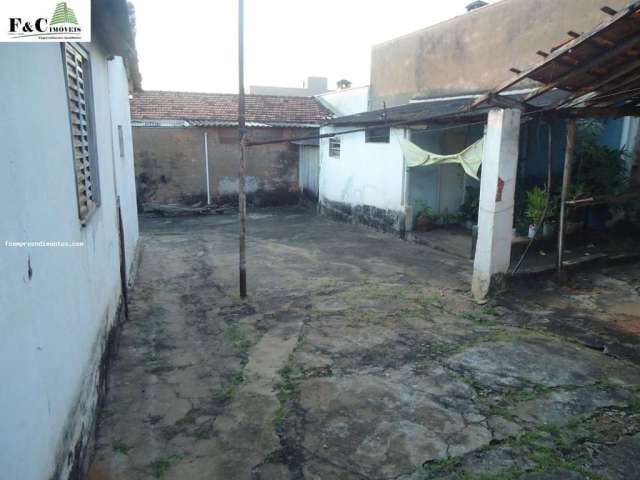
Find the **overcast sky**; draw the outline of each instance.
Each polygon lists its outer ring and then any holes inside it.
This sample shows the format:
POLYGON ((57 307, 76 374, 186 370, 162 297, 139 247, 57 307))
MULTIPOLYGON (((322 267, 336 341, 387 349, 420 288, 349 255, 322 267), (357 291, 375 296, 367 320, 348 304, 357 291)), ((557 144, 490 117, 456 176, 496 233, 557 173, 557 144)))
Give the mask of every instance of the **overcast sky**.
MULTIPOLYGON (((367 85, 369 81, 370 53, 374 45, 464 13, 468 0, 245 0, 245 58, 246 86, 257 85, 300 87, 307 76, 327 76, 332 89, 339 78, 348 78, 356 86, 367 85)), ((232 93, 237 92, 237 0, 179 0, 175 1, 133 0, 136 9, 137 27, 137 44, 144 89, 232 93)))

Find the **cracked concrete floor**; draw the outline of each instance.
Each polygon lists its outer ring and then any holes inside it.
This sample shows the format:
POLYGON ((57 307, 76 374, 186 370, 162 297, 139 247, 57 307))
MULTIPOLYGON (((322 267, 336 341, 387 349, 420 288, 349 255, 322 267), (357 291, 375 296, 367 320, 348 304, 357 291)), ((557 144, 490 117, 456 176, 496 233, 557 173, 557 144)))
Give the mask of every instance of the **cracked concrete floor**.
POLYGON ((122 326, 120 346, 111 371, 105 408, 101 413, 94 465, 115 480, 162 479, 196 480, 273 479, 465 479, 636 479, 640 470, 640 369, 637 365, 638 333, 627 325, 640 314, 640 269, 631 267, 580 277, 575 285, 562 289, 540 281, 515 290, 481 308, 468 295, 470 262, 361 227, 334 222, 304 210, 288 208, 253 212, 249 225, 249 300, 241 301, 237 295, 237 226, 235 216, 142 219, 144 245, 139 275, 130 300, 130 319, 122 326))

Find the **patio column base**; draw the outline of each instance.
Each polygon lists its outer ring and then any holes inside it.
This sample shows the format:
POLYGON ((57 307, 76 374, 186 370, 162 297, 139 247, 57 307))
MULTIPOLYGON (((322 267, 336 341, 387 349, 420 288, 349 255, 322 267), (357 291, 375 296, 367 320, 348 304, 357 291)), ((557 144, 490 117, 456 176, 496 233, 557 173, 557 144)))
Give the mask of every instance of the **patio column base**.
POLYGON ((496 286, 508 271, 511 253, 515 187, 517 170, 521 111, 517 109, 498 109, 489 111, 484 147, 479 207, 478 230, 472 285, 472 294, 478 302, 485 302, 496 286))

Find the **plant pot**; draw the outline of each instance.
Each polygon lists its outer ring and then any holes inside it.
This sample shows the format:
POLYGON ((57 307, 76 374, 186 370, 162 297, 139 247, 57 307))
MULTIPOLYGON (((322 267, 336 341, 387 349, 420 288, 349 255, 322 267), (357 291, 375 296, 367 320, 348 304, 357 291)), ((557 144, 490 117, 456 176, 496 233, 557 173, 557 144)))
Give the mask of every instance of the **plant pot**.
POLYGON ((415 230, 421 232, 426 232, 431 230, 434 228, 434 224, 430 218, 425 216, 418 216, 416 219, 415 230))
POLYGON ((528 237, 529 239, 533 239, 536 236, 537 232, 536 225, 529 225, 528 232, 528 237))
POLYGON ((558 229, 558 224, 554 222, 547 222, 549 223, 544 223, 543 228, 543 238, 548 239, 552 238, 557 235, 558 229))

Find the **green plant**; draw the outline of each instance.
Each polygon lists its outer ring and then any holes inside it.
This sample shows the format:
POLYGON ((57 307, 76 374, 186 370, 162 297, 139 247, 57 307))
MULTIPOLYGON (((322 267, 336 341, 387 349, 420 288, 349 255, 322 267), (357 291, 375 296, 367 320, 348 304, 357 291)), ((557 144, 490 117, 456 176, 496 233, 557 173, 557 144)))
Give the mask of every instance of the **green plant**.
POLYGON ((171 467, 174 460, 178 459, 177 455, 170 457, 161 457, 152 462, 149 466, 152 476, 157 479, 162 478, 165 474, 171 467))
POLYGON ((583 197, 594 195, 613 195, 622 193, 629 188, 629 172, 627 166, 627 152, 623 149, 616 149, 600 145, 599 140, 604 130, 604 124, 599 120, 585 120, 579 123, 577 132, 575 156, 573 168, 573 186, 576 192, 583 197))
POLYGON ((114 452, 120 453, 128 456, 128 452, 133 448, 124 442, 120 440, 116 440, 112 445, 114 452))
POLYGON ((432 218, 434 214, 433 209, 424 203, 422 202, 417 202, 416 205, 418 209, 417 218, 432 218))
POLYGON ((416 222, 415 229, 418 231, 428 231, 432 229, 434 225, 433 215, 433 211, 430 207, 426 205, 421 202, 417 202, 416 207, 420 209, 416 216, 416 222))
POLYGON ((550 222, 556 222, 559 220, 561 199, 559 195, 555 195, 550 197, 549 204, 547 208, 546 219, 545 221, 550 222))
POLYGON ((464 219, 472 222, 477 223, 478 218, 479 202, 480 188, 472 186, 467 186, 466 189, 465 199, 460 209, 460 213, 463 215, 464 219))
POLYGON ((238 350, 242 352, 245 352, 249 350, 253 343, 250 339, 238 324, 230 324, 225 327, 224 334, 224 340, 231 344, 238 350))
POLYGON ((545 210, 547 209, 547 194, 541 187, 536 186, 527 192, 527 202, 526 215, 531 225, 538 225, 542 220, 545 214, 545 210))
POLYGON ((459 223, 464 219, 461 213, 440 213, 438 214, 432 214, 430 218, 431 218, 436 225, 443 226, 459 223))

